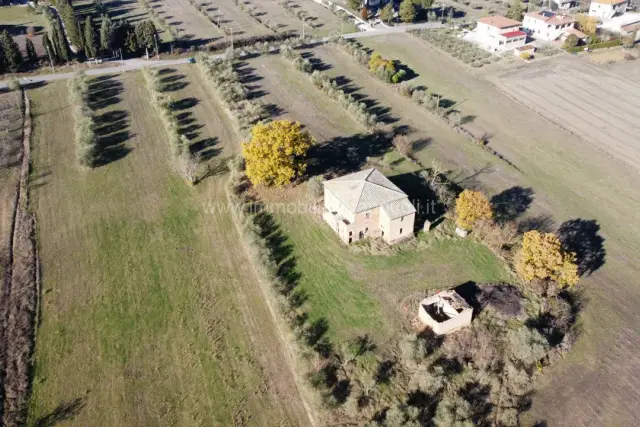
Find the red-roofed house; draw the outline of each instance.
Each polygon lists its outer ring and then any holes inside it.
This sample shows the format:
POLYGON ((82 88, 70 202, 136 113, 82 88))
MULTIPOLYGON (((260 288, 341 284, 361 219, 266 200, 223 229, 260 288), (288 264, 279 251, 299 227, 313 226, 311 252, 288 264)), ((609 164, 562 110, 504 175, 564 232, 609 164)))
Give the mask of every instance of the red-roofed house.
POLYGON ((517 21, 501 16, 490 16, 479 19, 475 31, 476 35, 475 40, 484 48, 492 52, 512 50, 517 47, 522 46, 526 43, 527 34, 520 30, 521 23, 517 21))
POLYGON ((524 17, 523 26, 529 35, 538 40, 552 41, 561 38, 570 29, 574 28, 575 23, 575 19, 567 15, 559 14, 547 10, 527 12, 524 17))

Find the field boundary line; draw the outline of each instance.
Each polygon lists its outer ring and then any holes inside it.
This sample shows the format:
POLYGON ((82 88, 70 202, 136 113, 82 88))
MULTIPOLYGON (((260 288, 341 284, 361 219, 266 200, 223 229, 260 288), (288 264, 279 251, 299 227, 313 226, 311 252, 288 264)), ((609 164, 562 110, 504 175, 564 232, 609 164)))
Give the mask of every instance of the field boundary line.
POLYGON ((37 252, 35 216, 29 211, 29 195, 28 186, 31 157, 30 143, 32 126, 30 102, 25 90, 21 94, 24 108, 22 148, 20 174, 12 220, 8 266, 0 307, 2 326, 0 333, 0 339, 2 374, 2 424, 10 426, 26 424, 28 403, 32 383, 33 355, 35 348, 35 336, 39 306, 39 262, 37 252))
MULTIPOLYGON (((283 329, 281 316, 275 308, 270 291, 264 287, 268 285, 259 272, 251 258, 251 254, 244 238, 244 234, 242 230, 240 220, 235 209, 231 209, 231 218, 241 242, 240 243, 251 267, 254 276, 259 283, 259 287, 273 320, 283 345, 287 359, 287 363, 292 373, 297 390, 312 427, 318 427, 319 425, 315 416, 315 412, 308 403, 304 390, 306 389, 300 378, 296 369, 297 365, 295 351, 293 345, 286 332, 283 329)), ((234 204, 228 183, 231 178, 228 178, 227 186, 225 184, 225 192, 228 204, 232 206, 234 204)))

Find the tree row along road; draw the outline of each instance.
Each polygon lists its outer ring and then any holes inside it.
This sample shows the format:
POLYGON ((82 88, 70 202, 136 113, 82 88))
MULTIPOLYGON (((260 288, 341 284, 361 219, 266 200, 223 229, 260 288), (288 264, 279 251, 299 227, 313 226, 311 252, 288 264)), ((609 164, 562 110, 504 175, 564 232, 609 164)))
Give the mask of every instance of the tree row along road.
MULTIPOLYGON (((173 66, 188 63, 188 58, 183 58, 168 60, 146 60, 138 58, 134 58, 121 61, 113 61, 115 65, 112 67, 88 69, 84 70, 87 75, 100 75, 124 72, 139 69, 147 66, 152 67, 160 67, 173 66)), ((403 25, 385 28, 378 28, 366 31, 346 34, 341 37, 348 39, 352 39, 397 33, 403 33, 411 30, 415 30, 431 28, 439 28, 443 26, 442 23, 427 23, 403 25)), ((23 78, 20 79, 21 84, 26 85, 36 84, 44 82, 69 79, 74 76, 74 72, 61 73, 47 74, 23 78)), ((6 88, 8 84, 7 79, 0 82, 0 89, 6 88)), ((211 58, 224 58, 224 54, 212 55, 211 58)), ((326 42, 330 38, 326 37, 320 40, 326 42)))

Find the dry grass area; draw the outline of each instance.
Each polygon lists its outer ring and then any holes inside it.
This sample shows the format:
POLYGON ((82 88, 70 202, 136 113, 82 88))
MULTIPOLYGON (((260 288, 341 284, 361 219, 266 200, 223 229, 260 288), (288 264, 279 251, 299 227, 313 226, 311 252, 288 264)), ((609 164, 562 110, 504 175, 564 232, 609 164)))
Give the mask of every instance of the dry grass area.
POLYGON ((235 133, 217 104, 205 96, 206 88, 190 67, 163 71, 164 84, 177 102, 176 108, 182 131, 211 164, 211 175, 194 188, 185 184, 171 168, 163 126, 148 100, 142 75, 135 73, 93 80, 94 106, 101 143, 109 161, 93 171, 80 171, 75 164, 65 83, 57 83, 32 91, 35 109, 35 173, 44 176, 34 191, 34 206, 38 216, 43 268, 43 306, 37 346, 35 379, 30 412, 31 423, 67 420, 68 425, 308 425, 308 418, 281 343, 281 338, 253 276, 245 267, 247 261, 226 206, 223 184, 226 177, 220 163, 238 149, 235 133))
POLYGON ((358 31, 353 24, 345 22, 322 5, 312 0, 299 0, 291 2, 298 5, 303 9, 309 12, 309 15, 315 18, 311 22, 314 27, 314 33, 324 36, 327 36, 333 34, 344 34, 358 31))
POLYGON ((213 17, 218 23, 218 19, 221 26, 229 28, 233 32, 234 38, 245 38, 262 35, 273 34, 270 30, 252 18, 247 12, 243 11, 231 0, 221 0, 223 1, 213 3, 211 2, 201 2, 205 7, 207 14, 213 17))
POLYGON ((557 60, 548 61, 496 76, 494 81, 508 93, 557 124, 564 127, 619 161, 636 169, 640 168, 640 148, 637 143, 640 126, 637 119, 637 101, 640 97, 640 85, 623 79, 582 62, 557 60))
MULTIPOLYGON (((551 424, 601 425, 605 424, 630 425, 637 419, 640 397, 637 391, 638 363, 634 355, 640 350, 636 331, 640 323, 636 308, 640 303, 640 294, 633 284, 640 273, 633 260, 640 249, 636 211, 640 208, 640 193, 637 186, 638 170, 611 153, 612 138, 624 138, 616 128, 609 135, 595 129, 600 139, 587 142, 554 124, 531 109, 529 93, 523 93, 522 102, 518 102, 481 75, 470 73, 452 58, 418 40, 400 34, 362 39, 364 44, 411 67, 419 75, 411 83, 425 86, 431 91, 441 93, 460 103, 458 109, 476 117, 473 123, 481 126, 491 134, 489 145, 514 163, 519 170, 492 161, 475 175, 473 182, 492 193, 514 186, 533 189, 535 198, 526 216, 551 229, 570 219, 597 220, 596 226, 580 236, 586 248, 596 231, 605 239, 606 258, 604 266, 583 281, 587 301, 581 317, 583 335, 566 360, 545 371, 544 383, 533 403, 532 419, 546 419, 551 424)), ((635 101, 619 90, 626 87, 634 94, 637 86, 623 79, 613 80, 604 73, 605 86, 598 79, 590 88, 584 87, 582 92, 574 92, 574 114, 602 98, 607 108, 627 114, 635 101), (611 103, 611 93, 619 93, 626 102, 611 103)), ((486 154, 478 147, 467 150, 452 138, 444 139, 441 150, 432 153, 434 157, 464 166, 478 165, 486 154)), ((537 65, 541 67, 570 64, 589 79, 594 79, 593 67, 572 56, 537 65)), ((557 89, 564 98, 565 86, 557 89)), ((553 74, 548 79, 553 86, 553 74)))
POLYGON ((4 271, 7 260, 7 252, 9 248, 12 218, 16 200, 16 195, 19 178, 19 158, 21 150, 22 120, 22 114, 19 108, 20 94, 15 92, 0 93, 0 274, 4 281, 4 271))
POLYGON ((191 44, 202 44, 223 38, 225 35, 223 31, 205 18, 195 7, 186 0, 163 0, 165 1, 150 2, 153 8, 157 10, 159 15, 163 17, 167 23, 173 26, 178 32, 180 38, 187 41, 191 44))

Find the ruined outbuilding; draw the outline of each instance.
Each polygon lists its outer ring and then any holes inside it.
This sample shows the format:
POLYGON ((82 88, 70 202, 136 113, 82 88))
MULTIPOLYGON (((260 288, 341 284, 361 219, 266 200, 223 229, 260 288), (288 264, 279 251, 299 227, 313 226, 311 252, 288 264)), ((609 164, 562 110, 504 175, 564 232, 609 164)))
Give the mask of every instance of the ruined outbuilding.
POLYGON ((438 335, 443 335, 448 334, 471 324, 473 311, 472 307, 457 293, 452 290, 449 290, 440 292, 421 301, 418 315, 420 320, 424 325, 428 326, 438 335))

